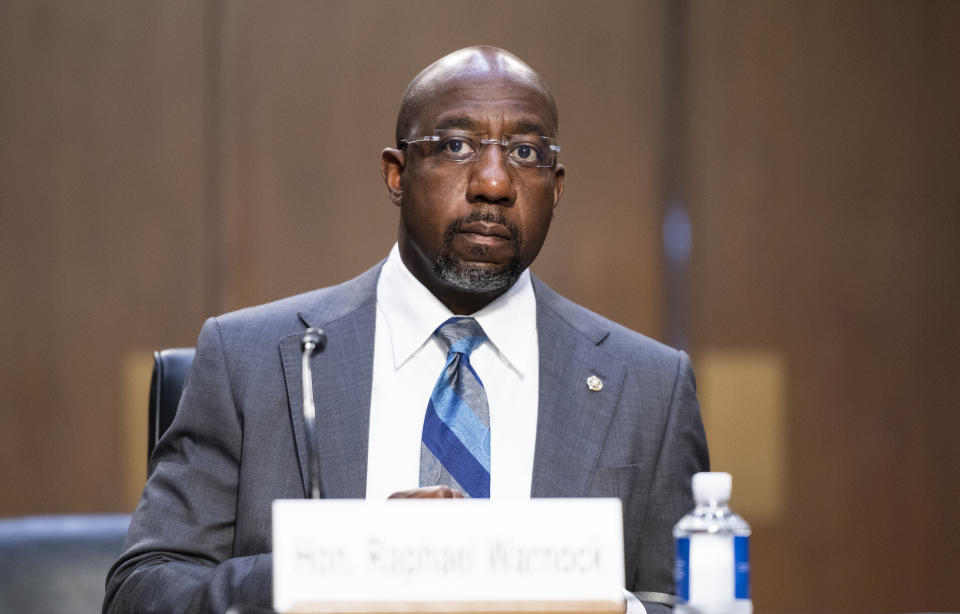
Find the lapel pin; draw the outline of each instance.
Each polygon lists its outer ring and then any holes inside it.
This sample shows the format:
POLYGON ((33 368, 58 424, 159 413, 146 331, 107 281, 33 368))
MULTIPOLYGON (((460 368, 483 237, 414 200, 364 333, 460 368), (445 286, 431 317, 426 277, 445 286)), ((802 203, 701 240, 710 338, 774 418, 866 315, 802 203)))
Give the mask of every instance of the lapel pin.
POLYGON ((595 375, 592 375, 587 378, 586 382, 588 387, 592 391, 600 391, 603 387, 603 383, 601 379, 595 375))

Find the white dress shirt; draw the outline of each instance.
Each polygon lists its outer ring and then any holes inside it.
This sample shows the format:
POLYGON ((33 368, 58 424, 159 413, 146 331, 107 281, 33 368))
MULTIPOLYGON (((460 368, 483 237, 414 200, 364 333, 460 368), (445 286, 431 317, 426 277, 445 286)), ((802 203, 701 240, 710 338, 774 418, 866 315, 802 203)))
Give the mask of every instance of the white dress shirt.
POLYGON ((383 500, 394 492, 418 487, 422 430, 428 400, 445 363, 446 350, 432 332, 452 315, 472 315, 480 324, 488 339, 471 354, 470 361, 484 384, 488 400, 491 434, 491 498, 530 498, 537 419, 539 384, 538 341, 536 325, 536 302, 528 269, 508 291, 475 314, 454 314, 409 272, 400 257, 398 248, 395 244, 381 271, 377 288, 377 308, 370 417, 366 498, 383 500))
MULTIPOLYGON (((454 315, 415 278, 403 264, 396 243, 381 271, 377 288, 377 308, 370 417, 366 498, 383 500, 394 492, 418 487, 422 430, 428 399, 445 363, 446 351, 433 333, 439 325, 454 315)), ((455 314, 474 316, 485 332, 488 339, 470 355, 471 363, 483 382, 488 398, 491 434, 491 498, 530 498, 535 445, 539 391, 539 352, 536 322, 536 300, 527 269, 508 291, 475 314, 455 314)), ((644 605, 631 593, 624 589, 628 614, 645 614, 644 605)))

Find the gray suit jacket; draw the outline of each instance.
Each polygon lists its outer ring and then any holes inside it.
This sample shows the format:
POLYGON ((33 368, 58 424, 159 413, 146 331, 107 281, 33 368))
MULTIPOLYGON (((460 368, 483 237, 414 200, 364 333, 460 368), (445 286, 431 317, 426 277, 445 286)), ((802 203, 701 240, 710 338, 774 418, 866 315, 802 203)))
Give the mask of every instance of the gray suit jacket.
MULTIPOLYGON (((303 498, 308 491, 300 374, 300 337, 306 325, 323 328, 329 340, 326 351, 312 358, 323 497, 363 498, 365 490, 378 266, 343 284, 209 319, 200 333, 196 355, 175 420, 155 449, 155 464, 130 527, 123 554, 108 575, 104 612, 224 612, 234 603, 269 606, 271 598, 271 502, 276 498, 303 498)), ((617 496, 623 501, 627 584, 630 590, 672 592, 672 526, 692 505, 689 476, 708 467, 706 443, 696 398, 692 370, 686 355, 620 326, 566 300, 534 277, 540 361, 539 411, 531 495, 535 497, 617 496), (585 379, 597 374, 605 384, 600 392, 589 391, 585 379)))

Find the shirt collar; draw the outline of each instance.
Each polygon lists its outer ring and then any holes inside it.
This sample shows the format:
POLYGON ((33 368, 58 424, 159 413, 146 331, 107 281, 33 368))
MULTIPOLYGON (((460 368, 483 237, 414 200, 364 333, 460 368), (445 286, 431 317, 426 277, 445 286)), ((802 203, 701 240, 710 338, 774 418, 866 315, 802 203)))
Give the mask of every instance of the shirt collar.
MULTIPOLYGON (((454 314, 411 274, 400 258, 398 247, 395 243, 381 271, 377 289, 377 304, 387 324, 392 348, 394 367, 398 368, 427 343, 436 328, 454 314)), ((530 278, 529 270, 525 270, 509 290, 472 316, 479 322, 498 356, 522 375, 529 369, 537 365, 530 365, 537 342, 536 323, 536 302, 530 278)))

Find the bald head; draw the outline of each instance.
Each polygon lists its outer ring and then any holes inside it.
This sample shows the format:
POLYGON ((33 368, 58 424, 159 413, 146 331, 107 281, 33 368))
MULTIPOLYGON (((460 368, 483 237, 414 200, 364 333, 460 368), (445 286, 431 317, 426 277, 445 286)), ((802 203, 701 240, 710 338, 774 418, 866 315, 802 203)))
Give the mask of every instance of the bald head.
POLYGON ((415 128, 416 119, 425 105, 444 93, 463 85, 478 86, 485 82, 496 83, 508 82, 537 91, 546 101, 552 125, 547 127, 550 136, 556 136, 558 121, 556 104, 544 80, 531 68, 516 56, 500 48, 489 46, 474 46, 455 51, 441 58, 420 72, 410 83, 405 91, 397 118, 396 137, 398 148, 401 140, 411 138, 411 130, 415 128))

